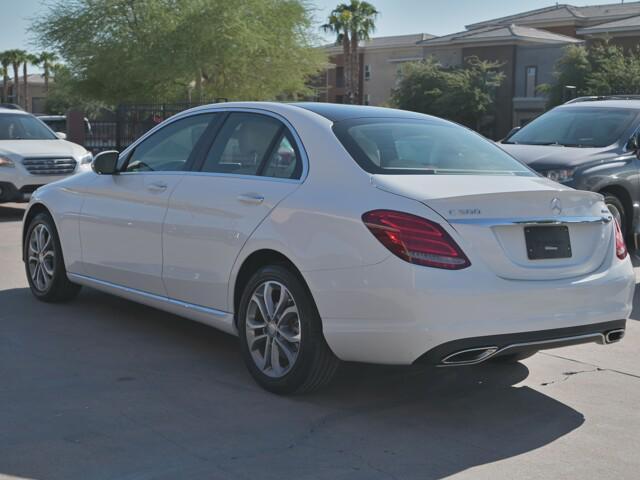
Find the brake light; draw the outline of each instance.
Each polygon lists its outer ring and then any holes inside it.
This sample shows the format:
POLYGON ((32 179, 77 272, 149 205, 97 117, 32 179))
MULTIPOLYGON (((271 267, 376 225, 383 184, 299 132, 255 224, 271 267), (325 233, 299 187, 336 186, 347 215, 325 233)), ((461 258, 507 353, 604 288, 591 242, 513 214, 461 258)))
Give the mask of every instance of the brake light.
POLYGON ((379 241, 395 255, 408 262, 419 265, 452 270, 462 269, 471 265, 469 260, 456 243, 450 236, 439 224, 411 214, 387 210, 375 210, 364 214, 362 218, 366 226, 379 241))
POLYGON ((617 220, 614 220, 615 226, 615 244, 616 254, 618 258, 622 260, 626 257, 628 253, 623 235, 619 224, 617 220))

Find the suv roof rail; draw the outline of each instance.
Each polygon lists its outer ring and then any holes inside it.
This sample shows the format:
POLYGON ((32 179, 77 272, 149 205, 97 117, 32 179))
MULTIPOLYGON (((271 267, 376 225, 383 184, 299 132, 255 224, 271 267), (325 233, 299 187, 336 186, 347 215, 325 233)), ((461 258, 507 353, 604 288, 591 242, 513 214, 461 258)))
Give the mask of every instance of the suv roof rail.
POLYGON ((628 94, 621 94, 619 95, 613 95, 591 96, 585 96, 574 98, 564 103, 569 104, 590 101, 618 100, 640 100, 640 95, 628 94))

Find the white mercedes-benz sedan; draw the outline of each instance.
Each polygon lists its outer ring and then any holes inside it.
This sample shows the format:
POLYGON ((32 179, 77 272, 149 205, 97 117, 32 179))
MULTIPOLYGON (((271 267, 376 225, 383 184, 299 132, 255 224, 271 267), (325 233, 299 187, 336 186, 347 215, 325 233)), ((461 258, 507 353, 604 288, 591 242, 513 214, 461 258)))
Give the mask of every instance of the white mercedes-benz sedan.
POLYGON ((491 359, 514 362, 543 349, 588 342, 607 344, 621 340, 631 309, 635 278, 622 235, 599 194, 571 189, 539 176, 477 133, 452 123, 424 115, 392 109, 327 104, 227 103, 196 108, 176 115, 145 135, 122 153, 104 152, 93 161, 93 170, 37 189, 24 216, 24 261, 31 290, 38 299, 51 302, 71 299, 84 285, 196 320, 238 336, 245 363, 256 381, 271 392, 284 393, 307 391, 328 383, 340 360, 405 365, 420 362, 441 366, 476 364, 491 359))

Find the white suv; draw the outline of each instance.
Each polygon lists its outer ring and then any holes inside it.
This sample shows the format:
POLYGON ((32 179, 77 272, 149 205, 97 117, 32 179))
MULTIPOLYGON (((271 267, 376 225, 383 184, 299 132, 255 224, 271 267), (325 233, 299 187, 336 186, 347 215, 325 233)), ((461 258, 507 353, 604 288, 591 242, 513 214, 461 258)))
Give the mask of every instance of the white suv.
POLYGON ((34 116, 26 112, 0 108, 0 203, 9 202, 26 202, 38 187, 85 169, 89 170, 93 155, 81 146, 59 138, 52 130, 34 116))

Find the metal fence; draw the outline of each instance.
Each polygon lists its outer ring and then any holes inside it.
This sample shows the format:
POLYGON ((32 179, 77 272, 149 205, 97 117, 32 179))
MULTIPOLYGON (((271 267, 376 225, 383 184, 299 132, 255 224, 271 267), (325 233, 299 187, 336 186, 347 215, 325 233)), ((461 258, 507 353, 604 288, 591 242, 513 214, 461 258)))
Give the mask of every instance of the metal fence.
POLYGON ((157 104, 127 104, 119 105, 113 115, 113 120, 95 120, 89 119, 91 126, 91 132, 85 140, 85 148, 95 153, 107 150, 115 150, 122 151, 145 133, 163 121, 174 115, 187 109, 205 104, 225 101, 217 98, 216 102, 157 104))

